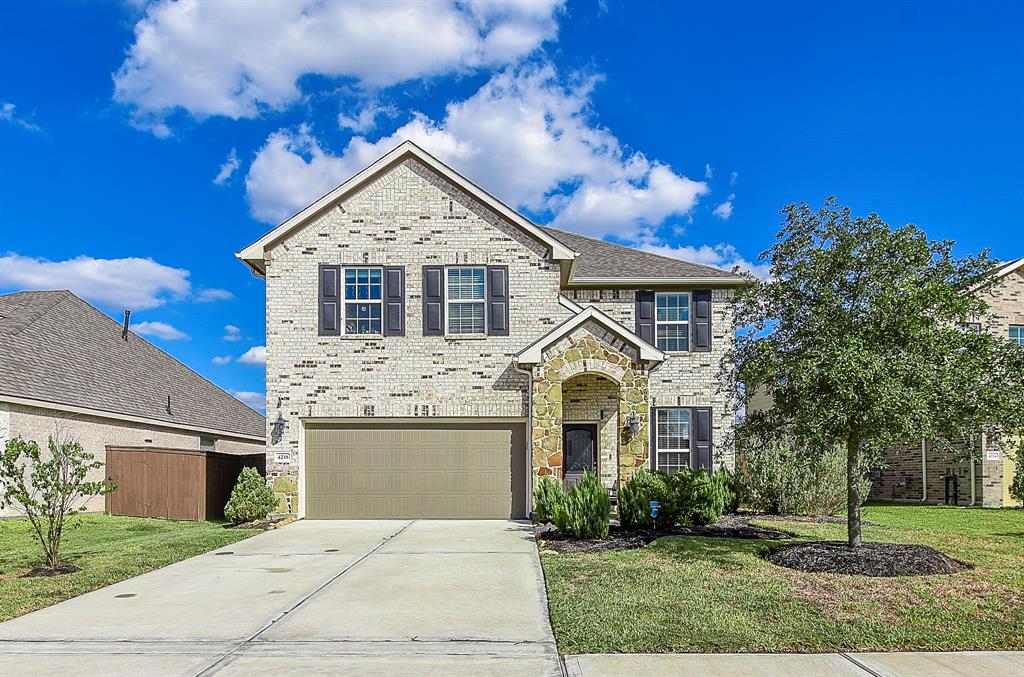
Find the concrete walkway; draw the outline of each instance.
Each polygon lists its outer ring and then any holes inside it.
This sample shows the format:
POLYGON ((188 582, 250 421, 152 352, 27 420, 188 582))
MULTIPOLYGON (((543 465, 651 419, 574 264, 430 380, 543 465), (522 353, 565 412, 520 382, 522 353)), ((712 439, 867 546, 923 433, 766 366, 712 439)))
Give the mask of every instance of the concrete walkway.
POLYGON ((315 674, 460 675, 465 674, 560 675, 559 661, 550 628, 540 564, 529 525, 495 521, 302 521, 0 624, 0 675, 96 675, 125 674, 168 675, 315 674))
POLYGON ((967 652, 945 653, 905 652, 900 653, 788 654, 617 654, 565 656, 564 662, 568 677, 617 677, 623 675, 643 675, 647 677, 664 677, 684 675, 688 677, 976 677, 1018 677, 1024 674, 1024 652, 967 652))

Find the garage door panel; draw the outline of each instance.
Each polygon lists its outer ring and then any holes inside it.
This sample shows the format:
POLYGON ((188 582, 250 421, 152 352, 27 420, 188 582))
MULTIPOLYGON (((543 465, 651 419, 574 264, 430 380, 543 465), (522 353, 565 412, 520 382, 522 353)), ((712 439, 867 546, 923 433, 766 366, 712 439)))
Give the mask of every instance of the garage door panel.
POLYGON ((343 424, 320 424, 307 426, 305 455, 306 471, 306 515, 310 518, 494 518, 524 517, 526 503, 525 462, 525 425, 521 423, 409 424, 387 424, 383 422, 369 425, 343 424))

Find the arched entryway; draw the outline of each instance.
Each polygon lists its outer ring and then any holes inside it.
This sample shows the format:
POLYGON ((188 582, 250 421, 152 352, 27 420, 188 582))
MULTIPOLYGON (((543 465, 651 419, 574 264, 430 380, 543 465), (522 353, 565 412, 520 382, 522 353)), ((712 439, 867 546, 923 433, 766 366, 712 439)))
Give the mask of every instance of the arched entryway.
POLYGON ((570 378, 562 384, 564 469, 563 476, 568 487, 574 484, 582 472, 588 470, 595 472, 605 487, 613 489, 618 478, 619 384, 603 374, 585 372, 570 378))

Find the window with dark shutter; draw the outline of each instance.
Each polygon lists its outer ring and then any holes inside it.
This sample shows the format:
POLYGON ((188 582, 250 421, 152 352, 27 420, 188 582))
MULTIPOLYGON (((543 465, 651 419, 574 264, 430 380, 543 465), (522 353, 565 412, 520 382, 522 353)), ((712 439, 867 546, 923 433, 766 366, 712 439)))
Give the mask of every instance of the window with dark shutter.
POLYGON ((318 334, 324 336, 335 336, 340 335, 340 277, 341 267, 337 265, 319 265, 318 313, 318 334))
POLYGON ((405 336, 405 267, 385 267, 384 272, 384 320, 383 333, 387 336, 405 336))
POLYGON ((712 303, 710 290, 694 290, 692 295, 691 332, 692 330, 691 350, 695 352, 711 352, 711 323, 712 303))
POLYGON ((509 307, 508 266, 487 266, 487 294, 486 298, 487 320, 487 335, 509 336, 509 307))
POLYGON ((444 284, 444 268, 440 266, 423 266, 423 336, 444 336, 445 305, 444 284))
POLYGON ((650 344, 654 344, 654 317, 655 293, 652 291, 641 290, 636 292, 635 316, 636 334, 643 340, 650 344))

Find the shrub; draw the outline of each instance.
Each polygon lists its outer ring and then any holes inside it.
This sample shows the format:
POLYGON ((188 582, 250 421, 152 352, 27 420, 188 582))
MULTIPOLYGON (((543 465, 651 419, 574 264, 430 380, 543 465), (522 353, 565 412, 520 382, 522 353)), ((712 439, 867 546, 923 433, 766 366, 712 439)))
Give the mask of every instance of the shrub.
POLYGON ((553 522, 558 506, 564 501, 565 492, 561 484, 553 479, 550 475, 545 475, 539 481, 534 491, 534 501, 535 505, 534 514, 535 519, 540 522, 553 522))
POLYGON ((609 530, 609 521, 611 510, 611 503, 608 490, 602 486, 594 473, 587 471, 580 481, 567 492, 563 501, 556 507, 555 522, 559 529, 571 534, 576 538, 589 539, 607 537, 609 530))
POLYGON ((1015 475, 1009 488, 1010 495, 1016 500, 1024 503, 1024 443, 1019 442, 1015 451, 1016 459, 1016 470, 1015 475))
POLYGON ((104 496, 116 490, 116 484, 108 480, 86 481, 88 472, 102 468, 103 462, 95 461, 93 454, 86 452, 79 442, 48 438, 49 457, 45 460, 37 442, 18 437, 7 441, 0 457, 0 508, 11 506, 27 518, 46 559, 48 568, 60 567, 60 550, 64 528, 72 517, 86 510, 85 499, 94 496, 104 496))
POLYGON ((716 479, 705 470, 684 468, 668 477, 672 499, 671 509, 673 513, 674 520, 682 523, 704 525, 716 522, 723 513, 726 501, 726 490, 721 479, 716 479))
MULTIPOLYGON (((618 504, 620 520, 623 527, 629 529, 652 529, 655 525, 655 521, 650 514, 650 505, 651 501, 657 501, 664 506, 668 495, 668 486, 663 475, 649 473, 646 469, 641 468, 626 482, 621 487, 618 497, 618 504)), ((659 522, 663 523, 666 518, 659 507, 659 522)))
POLYGON ((225 517, 230 521, 235 524, 265 519, 278 503, 277 499, 273 491, 255 468, 246 467, 241 472, 224 510, 225 517))
POLYGON ((714 472, 712 477, 714 481, 719 483, 724 497, 724 514, 735 514, 739 509, 741 502, 742 489, 739 481, 739 474, 735 473, 724 467, 714 472))
MULTIPOLYGON (((740 474, 740 481, 745 499, 754 510, 772 514, 811 514, 830 515, 845 509, 847 498, 846 480, 847 462, 845 450, 837 446, 822 453, 812 453, 796 444, 792 438, 768 442, 747 438, 740 438, 740 449, 745 467, 740 474)), ((860 496, 867 498, 870 486, 866 478, 861 487, 860 496)))

